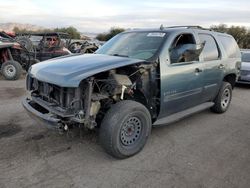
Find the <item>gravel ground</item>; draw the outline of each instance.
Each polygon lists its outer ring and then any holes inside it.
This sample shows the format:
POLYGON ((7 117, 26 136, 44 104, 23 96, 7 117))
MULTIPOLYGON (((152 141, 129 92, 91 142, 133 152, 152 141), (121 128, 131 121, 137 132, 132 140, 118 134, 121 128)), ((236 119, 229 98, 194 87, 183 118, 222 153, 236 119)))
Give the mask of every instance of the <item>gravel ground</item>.
POLYGON ((210 187, 228 188, 235 187, 246 188, 250 187, 250 86, 237 86, 233 92, 233 100, 228 112, 220 115, 212 113, 208 110, 195 115, 173 124, 159 128, 153 128, 151 137, 142 152, 131 158, 124 160, 118 160, 111 157, 104 152, 100 146, 96 132, 83 132, 82 138, 76 133, 64 135, 49 131, 45 128, 38 125, 27 116, 21 105, 21 100, 25 95, 25 80, 7 81, 0 79, 0 188, 11 187, 100 187, 174 187, 183 188, 210 187))

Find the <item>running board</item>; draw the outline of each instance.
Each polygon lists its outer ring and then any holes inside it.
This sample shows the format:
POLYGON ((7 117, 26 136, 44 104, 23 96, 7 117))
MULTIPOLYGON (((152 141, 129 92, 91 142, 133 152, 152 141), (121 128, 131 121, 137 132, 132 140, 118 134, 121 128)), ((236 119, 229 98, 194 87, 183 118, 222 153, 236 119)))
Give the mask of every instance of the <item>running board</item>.
POLYGON ((207 102, 202 104, 201 104, 197 106, 193 107, 183 111, 170 115, 166 117, 161 118, 154 122, 153 126, 157 126, 166 125, 180 120, 188 116, 199 112, 209 108, 213 106, 214 104, 214 102, 207 102))

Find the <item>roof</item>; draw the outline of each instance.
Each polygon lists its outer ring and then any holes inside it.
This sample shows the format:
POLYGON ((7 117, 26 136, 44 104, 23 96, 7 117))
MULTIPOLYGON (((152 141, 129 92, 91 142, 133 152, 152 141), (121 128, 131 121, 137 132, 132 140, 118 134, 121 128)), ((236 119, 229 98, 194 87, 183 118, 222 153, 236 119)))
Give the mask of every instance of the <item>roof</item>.
POLYGON ((126 32, 131 32, 135 31, 142 32, 169 32, 169 31, 173 32, 183 30, 190 30, 188 29, 203 31, 211 32, 220 34, 230 36, 232 36, 226 33, 217 32, 211 29, 200 27, 202 26, 184 26, 186 25, 182 26, 181 25, 179 26, 175 26, 165 27, 161 26, 158 28, 149 28, 141 29, 137 28, 125 31, 126 32))

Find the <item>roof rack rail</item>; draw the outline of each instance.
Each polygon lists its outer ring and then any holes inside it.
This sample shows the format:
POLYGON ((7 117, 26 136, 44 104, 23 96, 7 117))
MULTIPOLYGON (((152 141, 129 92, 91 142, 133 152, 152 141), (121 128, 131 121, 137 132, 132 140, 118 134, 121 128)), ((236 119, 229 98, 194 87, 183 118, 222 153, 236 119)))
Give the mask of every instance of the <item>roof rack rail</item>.
POLYGON ((196 25, 183 25, 175 26, 163 27, 162 24, 160 28, 165 28, 163 29, 170 28, 182 28, 193 29, 191 28, 195 29, 210 30, 211 32, 211 29, 204 28, 200 26, 196 25))

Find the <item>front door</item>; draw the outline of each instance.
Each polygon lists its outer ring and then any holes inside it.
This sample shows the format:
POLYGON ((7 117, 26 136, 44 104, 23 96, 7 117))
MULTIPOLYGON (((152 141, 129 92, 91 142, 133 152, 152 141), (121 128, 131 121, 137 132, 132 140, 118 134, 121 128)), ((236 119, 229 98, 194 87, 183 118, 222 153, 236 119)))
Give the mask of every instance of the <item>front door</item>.
POLYGON ((202 103, 201 99, 203 91, 203 64, 199 61, 199 57, 192 59, 187 59, 182 53, 188 45, 196 45, 196 41, 193 33, 186 33, 184 34, 180 34, 175 37, 169 49, 169 58, 167 64, 161 63, 161 108, 159 118, 165 117, 174 113, 179 112, 202 103))

